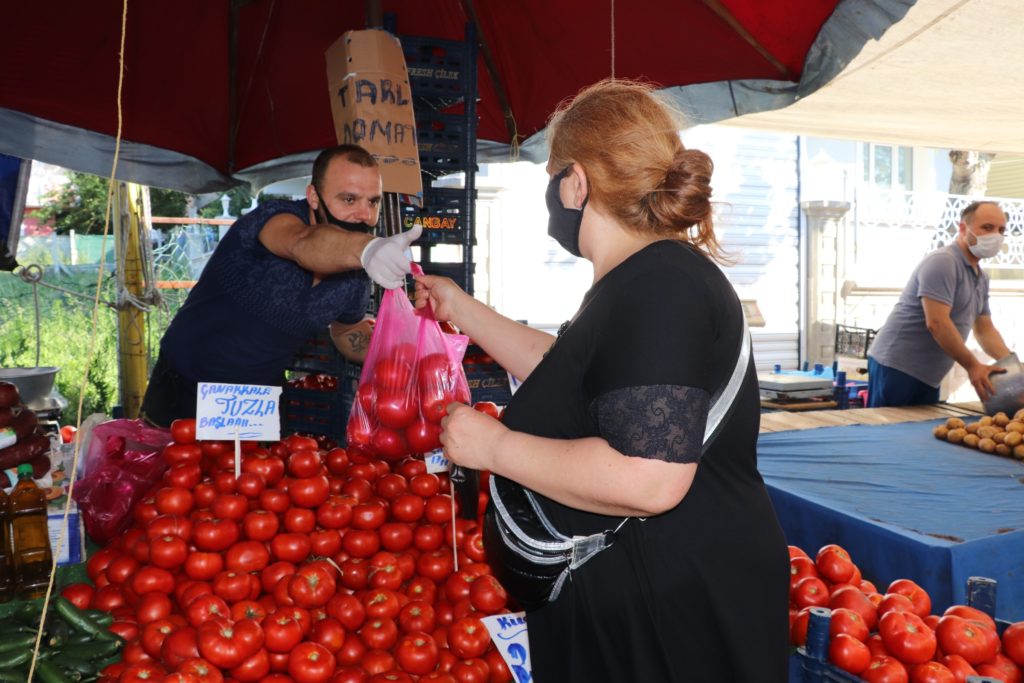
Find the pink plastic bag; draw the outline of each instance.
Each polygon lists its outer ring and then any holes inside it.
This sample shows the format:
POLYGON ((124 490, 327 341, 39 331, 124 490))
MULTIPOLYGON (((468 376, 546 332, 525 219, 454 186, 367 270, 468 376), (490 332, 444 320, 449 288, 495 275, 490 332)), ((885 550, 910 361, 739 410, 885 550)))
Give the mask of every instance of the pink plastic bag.
POLYGON ((386 460, 394 460, 413 453, 426 453, 440 447, 440 422, 446 413, 446 406, 453 401, 469 403, 470 392, 462 364, 468 341, 467 336, 443 333, 429 308, 415 310, 405 293, 400 287, 384 293, 347 426, 348 446, 386 460))
POLYGON ((130 521, 130 511, 161 477, 167 466, 162 455, 164 447, 172 441, 169 431, 145 424, 142 420, 116 419, 97 425, 92 431, 85 463, 86 476, 74 485, 73 497, 77 502, 88 536, 101 544, 119 535, 130 521))

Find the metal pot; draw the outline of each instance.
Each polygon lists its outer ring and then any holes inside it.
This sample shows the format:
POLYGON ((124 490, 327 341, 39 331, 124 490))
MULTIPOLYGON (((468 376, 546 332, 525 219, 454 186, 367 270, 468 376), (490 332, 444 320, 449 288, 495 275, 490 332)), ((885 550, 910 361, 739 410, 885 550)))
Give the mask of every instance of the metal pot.
POLYGON ((7 381, 13 383, 18 389, 21 401, 31 408, 33 404, 38 404, 44 401, 50 395, 53 390, 56 375, 60 368, 49 366, 43 367, 19 368, 0 368, 0 381, 7 381))

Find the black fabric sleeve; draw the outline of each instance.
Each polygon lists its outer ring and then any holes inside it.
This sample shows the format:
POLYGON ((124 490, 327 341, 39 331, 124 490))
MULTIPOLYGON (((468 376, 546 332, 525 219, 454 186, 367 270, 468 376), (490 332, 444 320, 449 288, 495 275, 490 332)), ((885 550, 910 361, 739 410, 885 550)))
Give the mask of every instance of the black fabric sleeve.
POLYGON ((674 272, 660 276, 648 275, 637 278, 629 290, 614 293, 609 319, 601 326, 587 378, 588 392, 592 398, 591 409, 602 437, 623 454, 675 462, 695 462, 699 461, 714 379, 710 360, 717 331, 715 318, 704 285, 674 272))

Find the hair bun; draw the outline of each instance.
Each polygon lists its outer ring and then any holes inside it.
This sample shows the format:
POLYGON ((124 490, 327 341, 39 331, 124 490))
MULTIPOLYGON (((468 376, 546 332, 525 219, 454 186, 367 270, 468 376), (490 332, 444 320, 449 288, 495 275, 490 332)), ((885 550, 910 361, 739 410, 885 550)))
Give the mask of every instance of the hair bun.
POLYGON ((710 183, 713 170, 713 162, 707 154, 698 150, 681 148, 676 153, 661 185, 651 195, 651 208, 658 223, 674 226, 678 229, 688 229, 694 225, 708 221, 712 213, 711 199, 712 191, 710 183))

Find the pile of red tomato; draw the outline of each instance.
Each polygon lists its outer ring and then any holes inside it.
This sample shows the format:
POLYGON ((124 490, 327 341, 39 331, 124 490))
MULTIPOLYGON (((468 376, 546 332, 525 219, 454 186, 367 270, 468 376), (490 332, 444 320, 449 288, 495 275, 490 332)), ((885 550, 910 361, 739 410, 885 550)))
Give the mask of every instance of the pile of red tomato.
POLYGON ((385 459, 394 460, 410 454, 428 453, 440 447, 440 421, 445 416, 447 405, 453 402, 470 403, 470 393, 461 364, 453 361, 443 352, 430 353, 417 359, 415 345, 399 344, 386 355, 376 360, 369 373, 369 381, 360 382, 347 427, 347 442, 355 449, 366 449, 385 459))
POLYGON ((486 565, 478 522, 454 517, 448 477, 427 473, 422 459, 370 460, 340 448, 324 451, 312 439, 294 435, 266 447, 244 442, 240 475, 235 477, 233 448, 226 442, 196 442, 194 420, 177 420, 172 427, 174 442, 163 451, 169 468, 156 488, 134 508, 131 529, 87 560, 86 570, 92 582, 69 585, 61 593, 80 607, 106 610, 116 617, 110 629, 126 639, 122 661, 105 669, 101 682, 239 683, 332 683, 430 681, 457 683, 506 683, 513 679, 479 618, 506 611, 507 594, 486 565))
POLYGON ((932 613, 931 599, 925 590, 908 578, 892 581, 883 595, 871 581, 863 579, 860 570, 841 546, 831 544, 822 547, 813 559, 797 546, 790 546, 790 618, 791 642, 795 645, 805 645, 811 607, 828 607, 831 611, 829 630, 829 660, 836 666, 871 683, 964 683, 967 676, 987 676, 1008 683, 1022 683, 1024 676, 1024 621, 1009 625, 1000 636, 996 621, 983 611, 964 605, 952 605, 940 615, 932 613))

